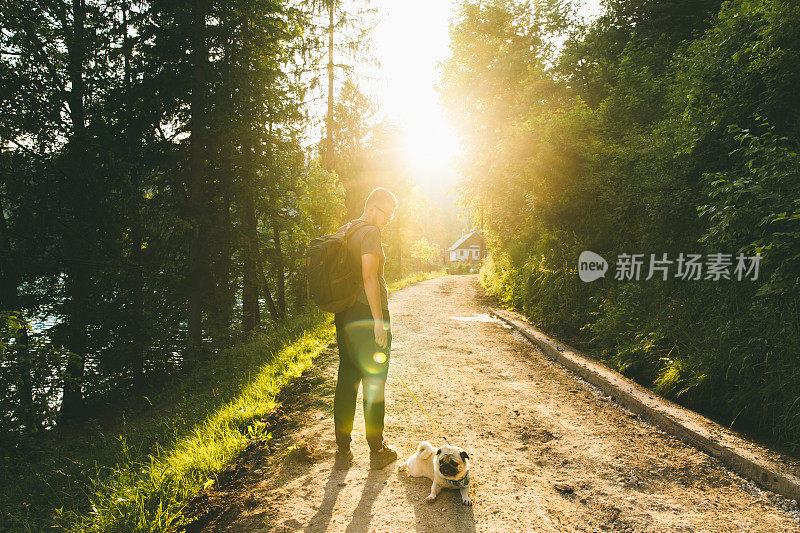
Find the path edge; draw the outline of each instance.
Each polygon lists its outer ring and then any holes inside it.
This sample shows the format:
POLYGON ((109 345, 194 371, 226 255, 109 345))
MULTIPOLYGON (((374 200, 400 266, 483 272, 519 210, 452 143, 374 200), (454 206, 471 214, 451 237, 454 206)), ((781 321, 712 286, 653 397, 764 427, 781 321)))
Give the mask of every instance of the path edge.
POLYGON ((542 350, 547 357, 557 362, 614 398, 616 401, 672 435, 719 460, 738 474, 750 479, 771 491, 800 501, 800 477, 784 472, 755 449, 760 447, 749 442, 745 448, 743 439, 728 429, 697 413, 673 403, 605 366, 568 345, 550 337, 534 326, 518 313, 509 310, 486 306, 487 311, 509 325, 542 350))

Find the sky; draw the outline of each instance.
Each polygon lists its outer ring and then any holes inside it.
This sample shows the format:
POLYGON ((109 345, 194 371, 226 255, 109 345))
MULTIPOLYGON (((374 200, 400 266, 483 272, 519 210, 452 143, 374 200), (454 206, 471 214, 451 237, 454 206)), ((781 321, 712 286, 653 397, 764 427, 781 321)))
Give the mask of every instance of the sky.
POLYGON ((380 79, 373 88, 375 96, 380 104, 383 114, 403 127, 407 135, 409 155, 416 165, 435 164, 445 155, 450 157, 457 148, 457 141, 444 119, 434 87, 437 76, 437 62, 448 56, 448 23, 453 2, 449 0, 383 0, 384 7, 380 9, 382 18, 374 33, 374 53, 381 64, 380 79))
MULTIPOLYGON (((438 78, 437 62, 444 60, 449 54, 449 21, 456 2, 452 0, 378 0, 372 4, 378 8, 380 21, 373 34, 373 51, 381 65, 376 80, 364 87, 377 100, 383 115, 405 130, 408 156, 421 181, 434 179, 454 183, 456 176, 450 164, 458 149, 458 140, 454 131, 447 124, 434 86, 438 78)), ((600 12, 599 0, 582 0, 581 12, 584 16, 593 17, 600 12)))

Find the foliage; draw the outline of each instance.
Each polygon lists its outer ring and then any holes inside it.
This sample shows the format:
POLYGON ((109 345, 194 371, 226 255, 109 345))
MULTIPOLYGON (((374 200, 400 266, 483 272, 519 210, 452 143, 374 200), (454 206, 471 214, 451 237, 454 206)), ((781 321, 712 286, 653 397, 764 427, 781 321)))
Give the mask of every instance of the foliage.
POLYGON ((798 308, 798 203, 800 178, 798 174, 800 54, 800 8, 795 3, 772 0, 679 2, 671 0, 608 0, 600 18, 586 25, 573 24, 573 16, 548 4, 495 0, 487 2, 462 1, 451 31, 453 45, 442 76, 443 99, 470 146, 462 158, 462 203, 483 208, 489 256, 481 269, 481 282, 505 304, 523 311, 539 325, 596 354, 604 362, 662 393, 738 428, 797 449, 800 433, 795 382, 800 335, 787 328, 798 308), (619 281, 610 276, 587 284, 577 277, 577 256, 586 249, 612 260, 620 253, 668 254, 673 261, 681 253, 762 254, 757 280, 661 280, 619 281), (554 31, 566 41, 560 51, 547 44, 547 31, 554 31))
POLYGON ((766 255, 763 267, 772 274, 770 278, 761 284, 757 294, 782 294, 793 290, 800 273, 800 158, 786 136, 777 137, 774 126, 762 122, 759 133, 730 124, 729 129, 741 146, 729 153, 737 165, 727 171, 704 174, 703 179, 708 189, 708 203, 697 207, 700 215, 708 220, 708 225, 700 240, 718 246, 736 246, 742 253, 766 255))
POLYGON ((469 274, 475 273, 478 269, 479 265, 475 262, 464 260, 448 262, 445 268, 447 273, 452 275, 469 274))
POLYGON ((422 237, 412 244, 410 254, 412 258, 418 261, 421 269, 422 264, 437 263, 440 257, 440 251, 438 247, 430 243, 426 238, 422 237))
POLYGON ((20 428, 53 427, 53 414, 42 398, 53 399, 65 422, 96 414, 115 404, 153 392, 167 380, 174 379, 190 359, 186 349, 190 331, 200 332, 206 358, 268 320, 281 321, 305 306, 302 259, 311 233, 332 231, 340 221, 344 199, 335 177, 322 171, 301 143, 308 79, 298 80, 305 51, 312 45, 313 16, 303 5, 277 1, 205 2, 71 2, 60 0, 47 3, 4 1, 0 7, 3 126, 0 132, 0 311, 26 317, 35 331, 22 343, 20 327, 3 339, 14 346, 0 372, 0 385, 16 393, 5 421, 16 420, 20 428), (197 331, 198 317, 190 312, 196 300, 201 308, 197 331), (244 319, 243 299, 248 302, 249 321, 244 319), (32 419, 21 425, 22 414, 32 419))

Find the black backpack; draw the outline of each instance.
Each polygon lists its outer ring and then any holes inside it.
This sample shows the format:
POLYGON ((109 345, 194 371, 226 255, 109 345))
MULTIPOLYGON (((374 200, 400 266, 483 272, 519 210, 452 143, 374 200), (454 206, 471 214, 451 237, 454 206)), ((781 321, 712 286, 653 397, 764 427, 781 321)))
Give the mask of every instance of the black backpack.
POLYGON ((325 312, 338 313, 347 309, 354 304, 361 285, 363 281, 359 275, 361 269, 352 264, 347 244, 353 231, 368 224, 362 220, 355 220, 341 231, 313 239, 309 244, 306 257, 307 297, 312 300, 325 312))

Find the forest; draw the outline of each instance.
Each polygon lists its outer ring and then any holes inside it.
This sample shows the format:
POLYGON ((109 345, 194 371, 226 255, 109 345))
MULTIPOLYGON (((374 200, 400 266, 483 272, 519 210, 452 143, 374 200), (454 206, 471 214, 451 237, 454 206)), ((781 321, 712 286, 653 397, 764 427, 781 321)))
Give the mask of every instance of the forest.
POLYGON ((172 373, 191 370, 238 336, 302 312, 307 300, 302 268, 308 241, 361 214, 363 198, 376 183, 389 184, 404 198, 390 245, 389 275, 395 278, 419 263, 412 254, 422 236, 443 241, 453 232, 436 206, 428 206, 393 151, 397 133, 390 124, 370 124, 375 105, 358 89, 358 80, 336 73, 337 95, 327 99, 329 37, 336 33, 337 48, 357 54, 367 25, 357 12, 337 12, 337 26, 328 25, 328 6, 321 2, 302 4, 256 1, 224 2, 76 2, 2 2, 2 161, 0 241, 3 360, 0 382, 12 393, 2 396, 1 438, 8 442, 57 423, 83 419, 130 394, 141 394, 172 373), (319 109, 331 126, 322 140, 309 144, 309 130, 320 128, 319 109))
MULTIPOLYGON (((376 14, 365 2, 254 0, 149 1, 145 0, 1 0, 0 5, 0 326, 0 457, 3 483, 11 492, 3 495, 0 522, 26 528, 46 527, 31 510, 32 494, 50 486, 41 499, 60 496, 49 505, 86 509, 88 485, 108 478, 101 452, 93 450, 83 459, 64 443, 96 438, 80 433, 100 420, 123 427, 126 415, 175 390, 196 395, 194 377, 237 368, 231 352, 265 338, 262 358, 323 323, 325 316, 308 305, 303 268, 308 241, 360 215, 366 195, 376 185, 388 186, 403 199, 387 244, 386 277, 395 280, 437 260, 438 251, 429 241, 453 241, 461 231, 453 215, 423 196, 397 151, 400 133, 395 125, 376 119, 376 103, 361 89, 356 67, 369 59, 369 40, 376 14), (28 469, 39 471, 43 481, 26 479, 28 469)), ((135 445, 139 454, 129 455, 125 444, 106 455, 110 463, 143 458, 165 440, 151 435, 135 445)), ((213 379, 203 384, 218 395, 213 379)))

